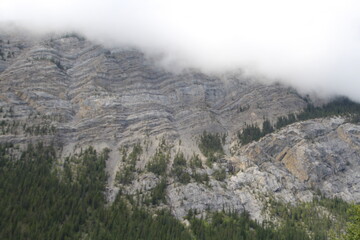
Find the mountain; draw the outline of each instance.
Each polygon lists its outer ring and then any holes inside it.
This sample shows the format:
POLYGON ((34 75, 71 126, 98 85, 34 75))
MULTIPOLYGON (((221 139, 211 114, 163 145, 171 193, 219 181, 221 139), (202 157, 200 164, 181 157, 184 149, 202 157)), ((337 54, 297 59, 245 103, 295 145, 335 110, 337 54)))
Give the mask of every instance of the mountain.
POLYGON ((89 145, 99 152, 108 148, 106 196, 110 204, 114 201, 119 191, 140 201, 151 209, 168 209, 178 219, 183 220, 191 210, 200 216, 212 211, 227 209, 238 212, 248 211, 251 217, 261 222, 272 218, 267 207, 272 200, 294 205, 303 202, 310 202, 319 194, 328 198, 340 198, 348 202, 356 202, 360 197, 360 126, 349 119, 349 115, 339 114, 302 119, 298 117, 307 107, 328 102, 321 99, 315 103, 310 97, 301 95, 291 88, 277 83, 265 83, 240 71, 221 74, 206 74, 194 69, 188 69, 176 73, 160 67, 155 60, 134 48, 107 48, 75 34, 58 35, 36 38, 19 33, 0 33, 0 144, 10 143, 16 146, 12 153, 16 159, 28 144, 41 142, 55 147, 57 161, 54 168, 61 172, 66 166, 76 175, 79 165, 71 156, 80 156, 89 145), (264 122, 269 122, 271 130, 246 144, 241 142, 238 135, 250 126, 262 131, 264 122), (288 119, 294 115, 294 120, 280 127, 275 127, 282 117, 288 119))

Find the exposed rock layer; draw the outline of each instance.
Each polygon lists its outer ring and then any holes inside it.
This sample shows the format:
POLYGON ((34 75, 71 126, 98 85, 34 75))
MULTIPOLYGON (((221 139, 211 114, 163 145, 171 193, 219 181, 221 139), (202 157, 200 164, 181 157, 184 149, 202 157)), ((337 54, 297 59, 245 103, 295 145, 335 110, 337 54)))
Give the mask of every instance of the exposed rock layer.
MULTIPOLYGON (((0 142, 25 143, 39 141, 52 142, 58 146, 60 156, 64 157, 85 146, 92 145, 99 149, 106 147, 112 149, 107 166, 110 192, 116 193, 115 174, 124 167, 118 148, 140 141, 144 151, 137 165, 138 169, 144 170, 146 163, 154 153, 162 136, 173 146, 172 156, 181 149, 187 157, 199 152, 196 141, 198 135, 205 131, 227 133, 224 162, 236 166, 237 171, 234 175, 228 174, 223 182, 215 181, 212 176, 208 185, 193 182, 183 185, 168 179, 167 196, 168 206, 177 217, 183 217, 189 209, 197 209, 200 213, 209 210, 234 209, 239 211, 246 209, 256 218, 260 220, 264 218, 262 210, 270 196, 291 203, 311 200, 315 190, 319 189, 329 197, 337 196, 349 201, 360 199, 359 151, 360 143, 360 128, 339 118, 308 121, 294 124, 263 138, 258 142, 232 149, 235 154, 230 156, 229 146, 237 147, 236 134, 246 123, 261 123, 265 117, 273 121, 276 117, 299 111, 306 106, 306 101, 293 90, 278 84, 264 84, 243 75, 239 72, 220 75, 207 75, 194 70, 185 70, 180 73, 172 73, 159 67, 142 53, 133 49, 108 49, 73 35, 37 40, 31 40, 20 35, 2 34, 0 48, 5 57, 0 58, 0 120, 6 123, 0 133, 0 142)), ((149 192, 160 180, 148 173, 143 173, 126 189, 131 194, 135 194, 136 189, 149 192)), ((212 175, 214 170, 206 168, 200 171, 212 175)), ((222 163, 216 163, 214 169, 223 168, 222 163)))

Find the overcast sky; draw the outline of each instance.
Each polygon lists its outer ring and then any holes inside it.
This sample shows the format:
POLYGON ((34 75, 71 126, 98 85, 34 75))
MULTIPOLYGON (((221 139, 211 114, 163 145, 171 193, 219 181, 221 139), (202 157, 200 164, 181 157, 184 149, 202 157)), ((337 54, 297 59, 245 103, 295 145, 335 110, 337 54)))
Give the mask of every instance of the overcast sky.
POLYGON ((290 84, 301 90, 316 91, 325 94, 344 94, 360 102, 360 1, 356 0, 215 0, 61 0, 0 0, 0 21, 17 23, 39 33, 51 31, 77 31, 90 39, 114 46, 130 45, 140 48, 148 53, 164 53, 163 63, 171 67, 195 67, 207 71, 226 71, 239 68, 290 84))

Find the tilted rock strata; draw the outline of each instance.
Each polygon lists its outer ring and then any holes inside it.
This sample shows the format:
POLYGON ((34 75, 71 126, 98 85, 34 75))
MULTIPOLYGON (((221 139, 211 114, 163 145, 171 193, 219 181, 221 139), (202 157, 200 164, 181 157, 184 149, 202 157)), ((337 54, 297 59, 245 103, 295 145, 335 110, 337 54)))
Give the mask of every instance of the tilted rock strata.
MULTIPOLYGON (((315 190, 319 189, 329 197, 337 196, 349 201, 360 199, 359 152, 359 126, 347 123, 339 118, 307 121, 293 124, 279 131, 264 137, 259 141, 240 147, 236 144, 236 133, 247 123, 261 123, 265 117, 273 121, 277 117, 300 111, 306 106, 306 101, 293 90, 278 84, 263 84, 238 73, 219 75, 207 75, 194 70, 186 70, 177 74, 162 69, 137 49, 108 49, 73 35, 31 41, 20 36, 8 34, 0 34, 2 52, 10 53, 10 57, 0 61, 0 120, 6 122, 6 128, 0 129, 0 141, 24 144, 38 141, 53 142, 57 147, 62 158, 90 144, 99 149, 108 147, 112 150, 106 168, 110 175, 109 186, 110 198, 116 194, 117 186, 115 175, 124 168, 118 148, 140 142, 144 150, 136 167, 142 171, 127 189, 133 195, 135 190, 150 191, 160 180, 146 172, 145 167, 163 137, 174 146, 171 156, 181 149, 189 158, 193 153, 200 153, 197 147, 197 137, 204 131, 227 133, 224 161, 236 166, 238 172, 233 175, 229 174, 223 182, 216 181, 212 176, 208 185, 192 182, 186 186, 175 182, 169 177, 167 189, 167 205, 176 216, 181 218, 191 209, 197 209, 200 214, 208 210, 230 209, 240 211, 247 209, 255 219, 264 219, 263 206, 270 197, 292 203, 311 200, 315 190), (231 151, 234 155, 230 156, 229 146, 238 146, 231 151)), ((206 167, 203 171, 211 175, 213 171, 206 167)), ((217 162, 213 168, 220 168, 221 164, 217 162)))

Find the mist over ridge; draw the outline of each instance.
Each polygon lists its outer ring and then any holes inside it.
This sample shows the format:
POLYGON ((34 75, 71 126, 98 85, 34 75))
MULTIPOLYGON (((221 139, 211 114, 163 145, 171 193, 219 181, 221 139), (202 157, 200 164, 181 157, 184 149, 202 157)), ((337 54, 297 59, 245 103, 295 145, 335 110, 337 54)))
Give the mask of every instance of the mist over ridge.
POLYGON ((151 56, 161 56, 159 63, 170 70, 191 67, 207 72, 222 72, 243 69, 245 73, 259 76, 270 81, 278 81, 295 87, 302 92, 316 92, 322 96, 345 95, 356 101, 360 101, 360 69, 357 65, 360 61, 360 3, 354 0, 308 1, 286 1, 282 0, 268 1, 257 0, 253 1, 236 1, 232 0, 220 1, 176 1, 154 0, 125 1, 105 0, 100 2, 79 0, 50 1, 36 0, 30 2, 23 0, 2 0, 0 4, 0 23, 12 23, 39 35, 51 32, 76 32, 92 40, 110 47, 130 46, 138 48, 151 56))

